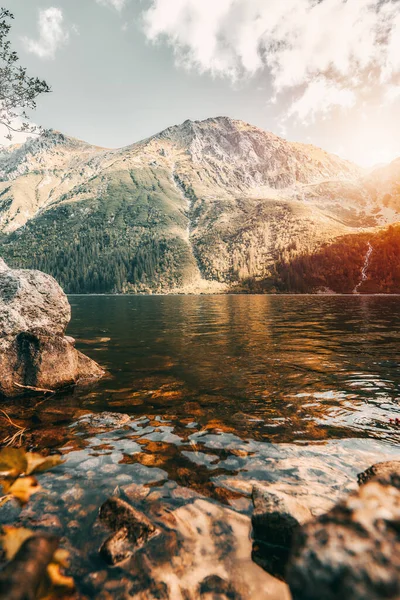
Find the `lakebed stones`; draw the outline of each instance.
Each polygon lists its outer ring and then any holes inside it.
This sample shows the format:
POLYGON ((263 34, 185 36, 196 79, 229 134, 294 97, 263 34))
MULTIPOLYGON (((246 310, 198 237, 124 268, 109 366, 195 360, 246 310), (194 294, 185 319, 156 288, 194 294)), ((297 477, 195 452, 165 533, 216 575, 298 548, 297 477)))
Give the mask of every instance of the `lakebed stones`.
POLYGON ((71 312, 67 297, 53 278, 39 271, 9 269, 0 258, 0 394, 9 397, 20 395, 27 389, 34 388, 52 391, 67 385, 74 384, 81 380, 101 377, 105 372, 92 360, 76 350, 71 339, 65 336, 65 331, 71 317, 71 312))
POLYGON ((392 485, 382 485, 379 481, 371 480, 324 515, 315 520, 307 522, 294 536, 293 548, 286 571, 286 580, 290 587, 294 600, 337 600, 365 600, 392 599, 400 597, 400 490, 392 485))

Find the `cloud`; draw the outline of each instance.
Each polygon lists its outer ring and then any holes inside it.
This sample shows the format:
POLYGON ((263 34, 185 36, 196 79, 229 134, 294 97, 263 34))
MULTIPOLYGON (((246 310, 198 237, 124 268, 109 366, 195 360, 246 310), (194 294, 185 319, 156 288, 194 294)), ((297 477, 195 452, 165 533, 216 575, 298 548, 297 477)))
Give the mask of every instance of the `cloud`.
POLYGON ((119 12, 121 12, 127 3, 128 0, 95 0, 98 4, 112 8, 113 8, 119 12))
POLYGON ((327 115, 333 107, 352 108, 356 103, 356 95, 354 91, 341 87, 334 82, 330 81, 324 77, 318 77, 307 85, 302 95, 292 103, 288 110, 287 117, 296 117, 305 125, 315 121, 317 117, 327 115))
POLYGON ((359 100, 377 92, 378 85, 383 101, 387 89, 400 74, 400 0, 173 0, 150 0, 152 5, 143 13, 143 25, 147 38, 154 42, 165 42, 173 48, 177 65, 200 72, 229 78, 235 81, 263 72, 269 73, 274 95, 290 91, 295 99, 287 114, 300 119, 313 118, 318 111, 326 112, 334 107, 351 108, 359 100))
POLYGON ((62 9, 51 7, 47 9, 39 11, 38 25, 39 33, 39 37, 36 41, 28 37, 22 38, 27 51, 45 59, 53 59, 58 49, 68 43, 69 39, 69 32, 65 25, 62 9))
POLYGON ((388 104, 391 104, 400 99, 400 85, 391 85, 389 86, 388 86, 386 91, 385 94, 385 98, 388 104))

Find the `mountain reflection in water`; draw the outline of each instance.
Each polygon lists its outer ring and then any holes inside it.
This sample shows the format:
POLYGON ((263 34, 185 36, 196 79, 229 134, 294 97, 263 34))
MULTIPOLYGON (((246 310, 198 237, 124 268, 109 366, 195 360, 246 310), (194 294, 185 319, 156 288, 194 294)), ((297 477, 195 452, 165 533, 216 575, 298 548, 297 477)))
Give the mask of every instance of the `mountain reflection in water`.
POLYGON ((394 420, 400 416, 400 297, 332 296, 90 296, 69 298, 74 312, 69 334, 77 338, 77 347, 103 365, 110 375, 90 388, 80 387, 36 405, 33 398, 9 409, 14 418, 25 418, 40 442, 64 447, 66 464, 43 477, 43 486, 51 496, 34 497, 24 518, 26 523, 41 510, 57 515, 60 530, 82 554, 82 570, 98 569, 94 553, 95 536, 92 529, 100 503, 112 493, 148 507, 152 501, 173 510, 196 498, 204 498, 249 514, 252 483, 260 480, 300 496, 306 493, 316 512, 356 485, 356 474, 374 462, 399 456, 400 428, 394 420))

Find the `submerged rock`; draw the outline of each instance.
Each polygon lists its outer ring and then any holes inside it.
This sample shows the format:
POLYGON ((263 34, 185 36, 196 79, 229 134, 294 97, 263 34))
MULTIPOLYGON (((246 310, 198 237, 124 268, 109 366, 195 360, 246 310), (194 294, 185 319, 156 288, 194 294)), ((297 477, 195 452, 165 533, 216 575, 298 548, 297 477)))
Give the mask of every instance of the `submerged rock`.
POLYGON ((94 361, 76 350, 70 338, 65 337, 65 331, 71 317, 71 310, 66 296, 55 280, 50 276, 39 271, 9 269, 0 258, 0 395, 9 396, 18 396, 27 388, 36 388, 54 390, 81 380, 101 377, 105 373, 94 361))
POLYGON ((100 549, 100 554, 108 564, 116 564, 130 557, 133 553, 150 539, 158 533, 157 527, 141 512, 137 510, 127 503, 116 497, 111 497, 100 507, 99 518, 102 523, 114 532, 102 545, 100 549))
POLYGON ((383 485, 376 481, 370 481, 346 499, 335 506, 331 511, 315 520, 307 523, 294 535, 293 548, 286 573, 286 578, 292 593, 294 600, 361 600, 396 599, 400 597, 400 490, 391 485, 383 485))

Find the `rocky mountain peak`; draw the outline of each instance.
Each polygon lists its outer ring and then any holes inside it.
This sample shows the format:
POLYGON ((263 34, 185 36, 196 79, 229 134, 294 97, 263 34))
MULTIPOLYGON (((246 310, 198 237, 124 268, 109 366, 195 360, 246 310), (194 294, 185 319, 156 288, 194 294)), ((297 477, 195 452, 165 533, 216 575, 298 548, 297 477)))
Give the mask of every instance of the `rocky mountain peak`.
POLYGON ((31 137, 23 144, 4 149, 0 156, 0 179, 12 179, 29 171, 37 164, 48 162, 49 154, 80 152, 86 152, 94 147, 80 140, 67 136, 59 131, 51 130, 46 130, 42 134, 31 137))

